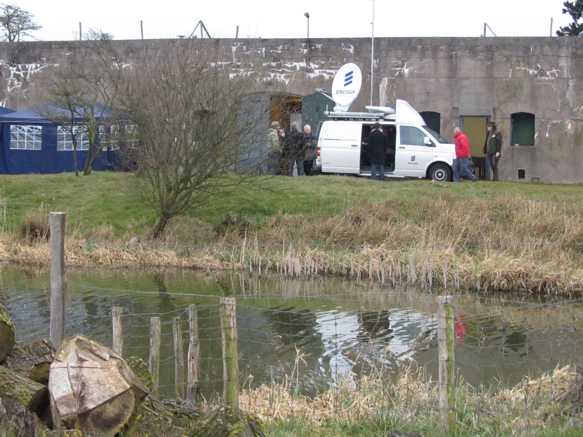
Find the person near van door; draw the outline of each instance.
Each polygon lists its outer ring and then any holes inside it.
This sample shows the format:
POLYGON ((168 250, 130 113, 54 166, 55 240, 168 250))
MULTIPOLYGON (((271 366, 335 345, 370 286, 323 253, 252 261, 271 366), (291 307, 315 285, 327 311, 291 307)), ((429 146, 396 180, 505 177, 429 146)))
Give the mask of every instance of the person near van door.
POLYGON ((295 126, 293 126, 287 138, 287 142, 289 146, 291 157, 289 164, 289 174, 293 177, 293 168, 295 163, 297 171, 297 176, 304 176, 304 166, 305 148, 304 137, 302 133, 297 130, 295 126))
POLYGON ((502 137, 501 133, 497 131, 496 124, 492 122, 488 123, 486 140, 484 147, 484 151, 486 158, 486 166, 485 171, 487 180, 491 180, 498 181, 498 166, 501 155, 502 137))
POLYGON ((380 123, 376 122, 373 126, 368 137, 368 153, 371 166, 371 179, 384 180, 384 174, 385 154, 388 147, 388 141, 387 137, 383 131, 380 123))
POLYGON ((463 177, 476 182, 477 178, 472 171, 470 157, 471 159, 471 149, 468 137, 466 135, 459 127, 454 128, 455 152, 456 159, 455 157, 453 164, 453 182, 459 182, 463 177))
POLYGON ((282 147, 281 140, 279 134, 279 122, 273 121, 270 128, 268 132, 268 141, 269 149, 268 153, 267 172, 270 174, 275 175, 279 174, 281 169, 282 147))
POLYGON ((293 176, 293 169, 295 161, 297 145, 294 143, 298 140, 296 135, 297 131, 294 126, 291 129, 284 131, 284 134, 279 136, 284 140, 282 141, 283 147, 281 165, 281 174, 287 176, 293 176))
POLYGON ((304 172, 307 176, 311 175, 314 164, 316 157, 316 145, 313 138, 311 126, 308 124, 306 124, 303 129, 303 133, 304 145, 305 153, 303 167, 304 165, 304 172))

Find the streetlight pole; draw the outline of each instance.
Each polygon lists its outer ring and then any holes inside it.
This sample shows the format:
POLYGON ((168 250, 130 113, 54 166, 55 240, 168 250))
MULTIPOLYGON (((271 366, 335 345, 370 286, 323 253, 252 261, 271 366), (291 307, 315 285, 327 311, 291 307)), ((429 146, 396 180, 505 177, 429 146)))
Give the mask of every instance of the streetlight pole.
POLYGON ((374 88, 374 63, 375 41, 375 6, 376 0, 372 0, 372 6, 371 37, 371 55, 370 78, 370 105, 373 106, 374 88))
POLYGON ((307 34, 306 47, 307 45, 306 68, 308 70, 310 70, 311 66, 310 58, 311 52, 310 54, 311 49, 310 38, 310 16, 309 12, 305 12, 304 15, 306 17, 307 21, 307 34))

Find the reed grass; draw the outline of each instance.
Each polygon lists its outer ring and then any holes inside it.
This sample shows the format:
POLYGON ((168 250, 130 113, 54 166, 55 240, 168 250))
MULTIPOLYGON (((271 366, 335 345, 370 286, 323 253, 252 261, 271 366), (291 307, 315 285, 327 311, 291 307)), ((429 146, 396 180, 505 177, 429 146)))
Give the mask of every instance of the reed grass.
MULTIPOLYGON (((242 408, 263 420, 267 425, 269 435, 363 435, 406 435, 401 433, 417 433, 421 435, 436 436, 445 435, 440 420, 437 383, 426 377, 421 369, 403 368, 392 378, 379 371, 363 377, 355 383, 348 381, 341 382, 338 386, 313 397, 295 394, 290 379, 280 384, 265 385, 252 390, 245 390, 241 395, 242 408)), ((570 389, 575 381, 576 373, 574 368, 567 366, 555 370, 536 379, 526 379, 515 387, 475 388, 461 381, 457 384, 455 397, 456 427, 446 435, 462 436, 514 436, 559 435, 576 431, 583 418, 577 406, 560 400, 561 396, 570 389)))
MULTIPOLYGON (((7 202, 9 214, 6 223, 19 224, 19 215, 43 204, 50 208, 60 206, 61 196, 70 214, 67 260, 70 265, 113 267, 175 267, 208 270, 231 269, 256 272, 276 272, 285 277, 307 277, 333 275, 362 280, 373 280, 387 286, 409 285, 429 289, 523 292, 546 295, 580 295, 583 287, 583 187, 501 183, 453 184, 429 184, 422 181, 376 184, 363 179, 332 177, 298 178, 258 178, 259 188, 254 191, 247 185, 239 190, 217 198, 212 204, 172 221, 163 241, 149 241, 147 237, 151 218, 130 188, 114 189, 116 185, 132 184, 132 175, 105 174, 86 179, 67 176, 6 178, 2 197, 7 202), (57 191, 59 181, 67 184, 52 200, 42 193, 45 186, 57 191), (96 187, 84 202, 72 198, 84 189, 91 189, 91 182, 96 187), (33 185, 33 189, 20 193, 24 184, 33 185), (141 244, 127 244, 136 235, 141 244)), ((21 264, 47 265, 47 250, 43 243, 25 244, 8 231, 0 237, 0 260, 21 264)))

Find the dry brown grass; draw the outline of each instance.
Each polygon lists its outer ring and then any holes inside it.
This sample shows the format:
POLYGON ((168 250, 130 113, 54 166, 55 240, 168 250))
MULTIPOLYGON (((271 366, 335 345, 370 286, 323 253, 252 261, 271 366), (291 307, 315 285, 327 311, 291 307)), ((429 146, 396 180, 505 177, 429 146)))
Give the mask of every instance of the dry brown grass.
MULTIPOLYGON (((242 219, 232 220, 218 232, 209 225, 192 219, 180 219, 173 222, 165 239, 155 242, 144 240, 138 247, 127 248, 129 237, 115 241, 110 228, 98 228, 86 239, 74 234, 68 244, 68 261, 76 265, 178 267, 210 269, 230 268, 258 272, 272 271, 288 277, 335 275, 356 279, 370 279, 391 286, 410 285, 423 288, 466 289, 481 291, 517 291, 542 294, 580 294, 583 290, 583 205, 546 200, 501 197, 487 200, 476 198, 454 200, 443 196, 433 199, 424 198, 417 202, 400 200, 372 205, 354 206, 342 214, 321 217, 283 214, 275 215, 260 226, 247 226, 247 221, 242 219)), ((0 242, 0 260, 41 265, 48 263, 46 246, 39 244, 25 248, 17 241, 6 238, 0 242)))
MULTIPOLYGON (((65 250, 65 261, 68 266, 83 267, 123 268, 148 267, 172 267, 193 269, 209 271, 219 271, 234 268, 231 264, 217 258, 212 252, 199 251, 192 255, 186 256, 178 256, 175 250, 159 247, 155 248, 142 246, 130 249, 125 243, 116 245, 112 244, 88 245, 87 240, 77 240, 67 239, 65 250)), ((5 237, 0 240, 0 259, 8 263, 32 266, 46 267, 49 263, 49 248, 47 244, 28 245, 5 237)))
MULTIPOLYGON (((313 397, 292 394, 292 387, 287 383, 276 385, 265 385, 256 389, 243 391, 240 398, 242 408, 269 424, 279 423, 292 420, 309 424, 316 430, 321 426, 331 422, 347 425, 376 420, 383 417, 394 426, 411 428, 420 427, 439 430, 439 405, 437 384, 426 377, 422 371, 409 368, 401 371, 397 377, 391 379, 379 372, 360 379, 357 384, 342 383, 337 387, 313 397)), ((557 401, 561 394, 565 393, 575 381, 576 373, 572 367, 562 367, 533 380, 525 380, 516 387, 478 390, 462 382, 458 384, 456 391, 456 402, 458 435, 531 435, 535 431, 539 432, 555 421, 562 420, 570 406, 557 401)))
POLYGON ((583 290, 583 272, 581 268, 583 239, 583 207, 576 205, 560 204, 550 201, 502 198, 489 200, 471 199, 452 201, 443 197, 432 200, 422 200, 415 205, 383 204, 353 207, 342 215, 319 218, 308 218, 288 215, 275 217, 252 238, 261 241, 257 249, 244 240, 232 260, 240 259, 242 268, 271 269, 290 276, 334 274, 361 279, 371 278, 390 285, 406 284, 424 287, 465 288, 481 290, 521 291, 549 294, 564 294, 577 293, 583 290))

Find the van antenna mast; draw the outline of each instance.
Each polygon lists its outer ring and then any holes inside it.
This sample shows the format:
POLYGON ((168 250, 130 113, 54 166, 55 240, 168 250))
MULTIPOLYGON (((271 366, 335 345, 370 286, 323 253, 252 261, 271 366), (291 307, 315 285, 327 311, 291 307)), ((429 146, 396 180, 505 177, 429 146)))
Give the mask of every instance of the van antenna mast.
POLYGON ((375 6, 376 0, 372 0, 372 15, 371 28, 372 32, 371 33, 371 56, 370 79, 370 105, 373 106, 374 88, 374 63, 375 29, 375 6))

